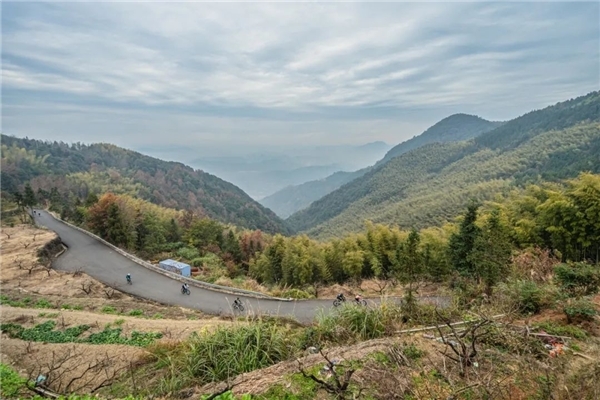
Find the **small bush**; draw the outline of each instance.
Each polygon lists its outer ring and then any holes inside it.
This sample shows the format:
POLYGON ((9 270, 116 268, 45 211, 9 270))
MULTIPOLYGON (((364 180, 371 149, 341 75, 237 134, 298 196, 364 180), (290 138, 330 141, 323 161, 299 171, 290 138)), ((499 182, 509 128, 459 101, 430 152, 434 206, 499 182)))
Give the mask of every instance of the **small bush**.
POLYGON ((83 310, 83 306, 79 305, 75 305, 71 308, 74 310, 83 310))
POLYGON ((114 323, 116 326, 120 326, 124 324, 125 322, 125 320, 123 319, 118 319, 114 321, 114 323))
POLYGON ((556 290, 552 291, 552 287, 543 285, 527 280, 517 280, 506 285, 500 286, 500 291, 507 297, 507 301, 522 314, 537 314, 544 308, 550 306, 557 298, 556 290))
POLYGON ((333 313, 322 313, 317 316, 317 322, 314 328, 314 339, 319 343, 323 341, 338 343, 344 343, 349 341, 364 340, 378 338, 393 332, 395 329, 394 321, 400 320, 401 310, 393 304, 383 303, 373 308, 369 307, 357 306, 353 304, 346 303, 341 306, 333 313))
POLYGON ((0 362, 0 397, 4 399, 15 398, 21 398, 19 395, 20 391, 25 388, 26 380, 10 367, 0 362))
POLYGON ((600 268, 586 263, 572 263, 568 264, 561 264, 555 267, 554 271, 556 279, 562 290, 563 290, 571 296, 576 297, 594 294, 598 292, 600 285, 600 268))
POLYGON ((131 310, 128 314, 130 316, 142 316, 144 315, 144 311, 139 309, 133 309, 135 310, 131 310))
POLYGON ((115 308, 111 306, 103 306, 101 310, 102 313, 112 314, 116 314, 117 312, 116 308, 115 308))
POLYGON ((176 251, 177 256, 178 256, 187 260, 192 260, 198 257, 199 257, 199 252, 197 249, 188 247, 183 247, 176 251))
POLYGON ((35 305, 36 308, 53 308, 53 306, 48 300, 44 299, 40 299, 35 305))
POLYGON ((282 292, 281 297, 283 298, 304 299, 308 299, 313 297, 312 295, 302 290, 294 288, 282 292))
MULTIPOLYGON (((544 321, 534 325, 535 328, 540 329, 552 335, 565 336, 571 337, 582 340, 587 338, 588 334, 580 328, 572 325, 560 325, 550 321, 544 321)), ((573 342, 569 346, 573 348, 573 342)))
POLYGON ((149 348, 156 359, 156 367, 172 372, 172 376, 166 376, 158 390, 165 391, 177 390, 194 382, 194 384, 224 380, 240 374, 269 366, 288 359, 295 355, 297 350, 297 343, 288 328, 275 324, 258 321, 250 325, 242 325, 230 327, 219 327, 215 330, 193 333, 187 341, 175 346, 171 344, 158 344, 149 348))
POLYGON ((579 299, 571 299, 564 305, 563 310, 567 317, 568 323, 577 323, 585 321, 592 321, 597 314, 594 304, 587 299, 583 298, 579 299))

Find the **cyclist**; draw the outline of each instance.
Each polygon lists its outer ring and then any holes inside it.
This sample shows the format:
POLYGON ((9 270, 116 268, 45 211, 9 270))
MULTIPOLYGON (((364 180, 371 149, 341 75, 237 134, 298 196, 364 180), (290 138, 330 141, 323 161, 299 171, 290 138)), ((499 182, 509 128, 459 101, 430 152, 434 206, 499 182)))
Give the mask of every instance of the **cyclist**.
POLYGON ((345 301, 345 297, 343 293, 341 293, 335 298, 338 300, 342 302, 343 301, 345 301))
POLYGON ((355 299, 356 302, 359 303, 361 302, 362 298, 360 294, 356 294, 355 299))
POLYGON ((184 283, 182 286, 182 292, 189 292, 189 287, 187 283, 184 283))
POLYGON ((131 284, 131 274, 129 273, 127 273, 126 278, 128 284, 131 284))
POLYGON ((240 299, 239 298, 238 296, 234 301, 234 305, 240 306, 242 304, 240 299))

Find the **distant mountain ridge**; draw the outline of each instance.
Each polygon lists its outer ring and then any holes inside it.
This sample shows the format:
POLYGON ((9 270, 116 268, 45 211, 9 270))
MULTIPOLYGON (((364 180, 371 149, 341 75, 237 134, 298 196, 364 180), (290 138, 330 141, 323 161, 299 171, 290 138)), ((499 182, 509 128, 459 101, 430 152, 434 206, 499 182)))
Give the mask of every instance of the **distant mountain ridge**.
POLYGON ((10 192, 14 191, 27 182, 32 180, 32 186, 48 190, 55 186, 61 191, 72 191, 84 197, 90 192, 112 191, 116 193, 127 193, 165 207, 194 210, 213 219, 251 229, 259 229, 272 233, 290 233, 285 223, 270 210, 257 203, 238 187, 215 176, 189 167, 181 163, 164 161, 113 145, 104 143, 88 145, 51 142, 1 135, 2 151, 1 190, 10 192))
POLYGON ((402 227, 438 225, 457 215, 470 199, 487 200, 500 193, 506 193, 516 186, 529 182, 570 178, 582 171, 600 172, 600 92, 592 92, 587 95, 528 113, 505 123, 470 140, 452 143, 432 143, 404 153, 376 166, 363 175, 314 202, 307 208, 292 215, 287 221, 293 229, 322 239, 361 229, 366 218, 375 222, 398 224, 402 227))
MULTIPOLYGON (((381 165, 404 153, 427 144, 438 142, 443 143, 470 139, 500 126, 502 122, 491 122, 476 116, 464 114, 454 114, 436 123, 421 134, 399 144, 390 149, 381 160, 377 162, 375 166, 381 165)), ((339 171, 323 179, 307 182, 300 185, 292 185, 278 191, 260 200, 260 203, 274 211, 278 216, 285 218, 307 207, 315 201, 339 188, 343 185, 362 176, 374 167, 368 167, 352 172, 339 171)))

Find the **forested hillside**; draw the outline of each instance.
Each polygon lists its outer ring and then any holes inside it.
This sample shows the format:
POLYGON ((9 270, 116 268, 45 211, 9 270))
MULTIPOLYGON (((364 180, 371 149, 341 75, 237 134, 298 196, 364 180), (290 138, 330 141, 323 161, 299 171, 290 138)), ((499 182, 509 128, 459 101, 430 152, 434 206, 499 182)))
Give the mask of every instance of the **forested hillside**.
MULTIPOLYGON (((479 117, 463 114, 455 114, 444 119, 429 128, 423 133, 397 145, 388 151, 382 160, 377 162, 376 166, 381 165, 402 154, 430 143, 443 143, 467 140, 489 131, 501 125, 501 122, 490 122, 479 117)), ((307 182, 303 184, 289 186, 261 200, 261 204, 269 208, 282 218, 286 218, 294 213, 307 207, 313 202, 332 192, 347 183, 362 176, 373 168, 368 167, 352 172, 341 171, 331 175, 324 179, 307 182)))
POLYGON ((496 122, 488 121, 477 116, 462 114, 455 114, 443 119, 429 128, 421 134, 401 143, 389 150, 382 160, 375 165, 381 165, 396 157, 409 151, 431 143, 442 143, 462 141, 471 139, 500 126, 503 122, 496 122))
POLYGON ((308 182, 298 185, 291 185, 259 201, 262 204, 272 210, 279 216, 283 218, 287 218, 294 213, 307 207, 313 202, 330 193, 345 184, 361 176, 372 167, 368 167, 357 171, 351 172, 339 171, 323 179, 308 182))
POLYGON ((1 164, 1 191, 12 193, 30 181, 33 188, 48 191, 55 187, 62 193, 69 191, 84 199, 92 192, 99 194, 109 192, 132 195, 169 208, 191 210, 219 221, 253 229, 260 229, 267 232, 288 232, 284 222, 272 212, 253 200, 239 188, 214 176, 176 162, 167 162, 108 144, 94 144, 90 145, 61 143, 18 138, 2 135, 1 164))
POLYGON ((336 236, 344 232, 359 230, 366 219, 377 222, 398 224, 402 227, 438 225, 456 216, 470 199, 488 200, 526 182, 535 182, 573 177, 580 171, 600 172, 600 92, 593 92, 585 96, 526 114, 472 140, 457 143, 431 144, 401 155, 382 165, 315 202, 308 208, 291 216, 288 220, 292 227, 318 237, 336 236))

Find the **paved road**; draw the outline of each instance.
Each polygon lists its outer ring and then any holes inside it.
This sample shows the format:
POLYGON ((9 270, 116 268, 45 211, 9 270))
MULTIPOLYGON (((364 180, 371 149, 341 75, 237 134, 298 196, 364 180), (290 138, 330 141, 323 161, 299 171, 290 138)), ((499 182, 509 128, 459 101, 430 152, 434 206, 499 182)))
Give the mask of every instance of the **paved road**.
MULTIPOLYGON (((55 269, 73 272, 80 269, 89 275, 109 286, 116 287, 121 291, 165 304, 176 305, 199 310, 211 314, 232 314, 231 304, 237 296, 190 286, 191 295, 184 295, 180 293, 181 283, 144 267, 130 260, 93 238, 61 222, 43 210, 37 210, 41 215, 35 215, 36 223, 56 232, 69 249, 54 262, 55 269), (133 285, 127 285, 125 279, 126 273, 131 273, 133 285)), ((239 296, 248 312, 293 317, 302 322, 310 322, 321 308, 325 310, 332 308, 332 300, 308 300, 285 302, 267 299, 261 299, 239 296)))
MULTIPOLYGON (((36 210, 42 215, 35 215, 36 223, 56 232, 69 249, 53 263, 55 269, 74 272, 79 269, 105 284, 119 289, 120 291, 169 305, 176 305, 192 309, 197 309, 209 314, 234 314, 231 305, 236 296, 229 294, 191 286, 191 295, 183 295, 180 291, 181 286, 180 282, 146 268, 130 260, 93 238, 67 225, 41 210, 36 210), (133 285, 126 285, 125 276, 129 272, 132 276, 133 285)), ((288 302, 239 296, 245 307, 245 313, 256 313, 292 317, 303 323, 310 322, 320 310, 327 312, 332 309, 332 300, 301 300, 288 302)), ((378 303, 379 299, 369 299, 369 303, 378 303)))

